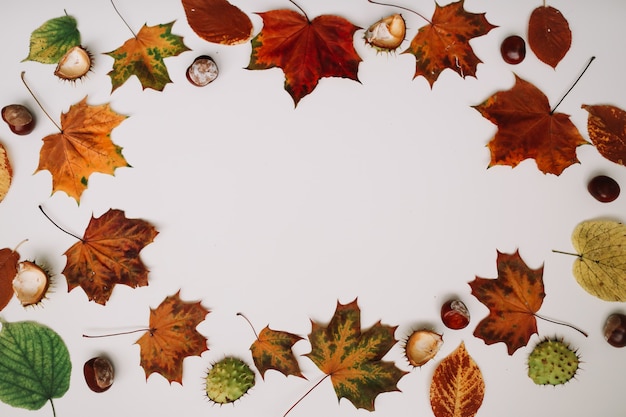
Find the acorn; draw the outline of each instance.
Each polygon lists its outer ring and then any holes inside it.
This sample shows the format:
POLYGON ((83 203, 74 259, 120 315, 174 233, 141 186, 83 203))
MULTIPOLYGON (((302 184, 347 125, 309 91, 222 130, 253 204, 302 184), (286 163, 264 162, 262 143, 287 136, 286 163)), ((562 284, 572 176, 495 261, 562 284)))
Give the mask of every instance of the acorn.
POLYGON ((443 340, 442 335, 430 330, 422 329, 413 332, 408 338, 405 344, 405 355, 411 366, 420 367, 435 357, 443 344, 443 340))
POLYGON ((364 38, 367 44, 368 44, 380 51, 387 52, 395 51, 405 39, 406 31, 405 19, 399 14, 393 14, 382 19, 370 26, 365 33, 364 38))
POLYGON ((1 113, 1 117, 7 124, 12 132, 18 135, 26 135, 32 132, 35 126, 35 120, 32 114, 28 108, 19 104, 11 104, 2 108, 1 113))
POLYGON ((214 81, 218 77, 219 73, 217 65, 211 57, 204 55, 197 57, 187 69, 186 76, 189 82, 194 85, 200 87, 205 86, 214 81))
POLYGON ((64 80, 75 81, 85 76, 91 69, 93 65, 93 59, 91 53, 83 47, 79 45, 80 46, 75 46, 68 50, 59 62, 55 71, 54 75, 64 80))
POLYGON ((97 393, 103 392, 109 389, 113 383, 114 377, 114 369, 112 363, 106 357, 94 357, 86 362, 83 367, 83 371, 86 383, 91 390, 97 393))
POLYGON ((44 297, 50 285, 50 276, 46 271, 35 263, 30 261, 23 261, 18 264, 18 271, 12 282, 12 286, 16 296, 23 306, 28 306, 38 304, 44 297))

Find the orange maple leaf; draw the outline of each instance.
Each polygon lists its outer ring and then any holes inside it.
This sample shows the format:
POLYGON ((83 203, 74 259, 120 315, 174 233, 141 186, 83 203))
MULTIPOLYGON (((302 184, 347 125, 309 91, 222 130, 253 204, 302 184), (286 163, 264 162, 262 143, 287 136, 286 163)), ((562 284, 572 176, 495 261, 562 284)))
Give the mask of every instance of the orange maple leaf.
POLYGON ((361 331, 360 310, 355 300, 345 305, 338 303, 334 314, 329 324, 325 327, 312 321, 312 330, 309 336, 312 351, 306 355, 331 379, 337 398, 347 398, 358 408, 363 408, 370 411, 374 411, 374 401, 377 395, 384 392, 398 391, 397 382, 407 373, 396 367, 394 363, 381 360, 397 341, 394 336, 397 327, 382 325, 380 321, 367 330, 361 331))
POLYGON ((197 325, 204 320, 210 310, 204 308, 200 302, 184 302, 179 298, 180 291, 174 295, 167 297, 157 308, 150 311, 149 330, 137 340, 136 344, 140 345, 140 364, 144 369, 147 378, 153 373, 159 373, 170 382, 177 382, 182 384, 183 360, 189 356, 200 356, 202 352, 208 350, 207 339, 196 330, 197 325))
POLYGON ((148 270, 141 260, 139 254, 142 248, 151 242, 158 233, 150 223, 140 219, 127 219, 123 211, 111 209, 98 218, 92 217, 82 239, 73 245, 65 252, 67 262, 63 272, 68 284, 68 292, 79 286, 84 290, 90 300, 103 305, 108 301, 115 285, 120 284, 128 285, 132 288, 148 285, 148 270))
POLYGON ((302 337, 288 332, 272 330, 268 325, 259 334, 256 341, 252 344, 250 348, 255 365, 263 378, 266 371, 270 369, 274 369, 284 374, 285 376, 292 375, 303 377, 296 359, 291 349, 296 342, 303 339, 302 337))
POLYGON ((577 162, 576 149, 579 145, 587 144, 568 115, 551 110, 548 100, 544 94, 531 83, 515 75, 515 84, 510 90, 497 92, 475 108, 486 118, 498 126, 498 131, 488 145, 491 152, 491 161, 489 166, 502 165, 516 166, 522 161, 529 158, 535 159, 538 168, 544 173, 561 174, 564 169, 577 162))
POLYGON ((546 5, 540 6, 533 10, 530 17, 528 27, 528 44, 539 60, 555 68, 570 49, 572 37, 568 22, 558 9, 546 5))
POLYGON ((591 141, 601 155, 612 162, 622 165, 626 165, 626 112, 618 107, 610 105, 582 105, 582 108, 588 111, 588 131, 591 141))
POLYGON ((249 17, 238 8, 226 0, 182 0, 183 7, 189 24, 195 33, 201 38, 207 41, 227 45, 233 45, 245 42, 251 37, 253 29, 252 23, 249 17))
POLYGON ((37 171, 47 170, 52 174, 53 192, 64 191, 78 202, 83 192, 87 188, 89 176, 94 172, 98 172, 112 175, 116 168, 129 166, 122 154, 122 148, 111 142, 110 132, 128 117, 111 110, 109 104, 94 106, 88 105, 85 98, 78 103, 71 106, 68 112, 61 115, 61 132, 46 136, 43 140, 37 171))
POLYGON ((464 10, 464 0, 441 7, 437 3, 433 16, 428 25, 421 27, 407 49, 402 53, 410 53, 416 57, 416 69, 414 78, 421 75, 427 79, 431 87, 438 78, 442 71, 448 68, 454 70, 462 77, 475 76, 477 65, 482 62, 474 53, 469 41, 473 38, 485 35, 492 29, 497 27, 488 22, 484 13, 470 13, 464 10))
POLYGON ((4 309, 11 300, 14 294, 12 283, 18 271, 18 264, 20 256, 16 251, 6 248, 0 250, 0 310, 4 309))
POLYGON ((509 356, 519 348, 526 345, 533 334, 537 333, 536 313, 540 308, 545 297, 543 281, 543 266, 534 270, 529 268, 521 258, 518 250, 513 254, 503 254, 498 251, 497 260, 497 267, 498 275, 497 279, 487 279, 478 277, 473 281, 469 283, 474 296, 489 308, 489 315, 481 320, 474 331, 474 336, 481 338, 488 344, 502 342, 507 345, 509 356))
POLYGON ((359 28, 343 18, 331 15, 318 16, 311 21, 304 15, 290 10, 276 10, 259 14, 263 20, 263 27, 260 33, 251 41, 252 47, 250 62, 247 69, 260 70, 278 67, 282 69, 285 75, 285 88, 297 105, 301 98, 312 92, 322 77, 339 77, 352 79, 358 81, 357 72, 361 59, 354 48, 353 35, 359 28))
POLYGON ((172 26, 175 22, 153 26, 144 25, 134 37, 129 39, 120 47, 113 51, 105 53, 115 59, 113 69, 108 73, 112 82, 112 92, 122 85, 133 75, 137 76, 143 89, 150 88, 161 92, 167 83, 172 83, 163 58, 175 56, 190 49, 184 43, 182 37, 171 33, 172 26))

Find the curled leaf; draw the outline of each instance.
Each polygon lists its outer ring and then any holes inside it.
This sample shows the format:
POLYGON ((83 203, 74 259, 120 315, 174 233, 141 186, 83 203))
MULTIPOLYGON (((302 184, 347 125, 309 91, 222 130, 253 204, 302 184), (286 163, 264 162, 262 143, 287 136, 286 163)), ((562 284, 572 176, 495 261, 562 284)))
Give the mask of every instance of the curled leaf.
POLYGON ((72 16, 65 15, 60 17, 48 20, 31 34, 29 55, 23 61, 35 61, 47 64, 56 64, 71 48, 80 44, 81 40, 76 21, 72 16))
POLYGON ((540 6, 531 13, 528 26, 528 44, 535 55, 543 62, 555 68, 568 51, 571 45, 572 36, 568 22, 559 10, 550 6, 540 6))

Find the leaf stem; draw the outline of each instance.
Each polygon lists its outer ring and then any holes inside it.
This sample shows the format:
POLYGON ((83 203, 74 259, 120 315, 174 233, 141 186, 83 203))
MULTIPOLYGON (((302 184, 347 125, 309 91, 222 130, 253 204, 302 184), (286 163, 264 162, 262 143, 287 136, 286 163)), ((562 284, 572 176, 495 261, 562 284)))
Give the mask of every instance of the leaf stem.
POLYGON ((63 132, 62 128, 52 119, 52 118, 44 108, 26 82, 25 77, 25 71, 21 71, 21 78, 23 83, 35 101, 39 106, 43 112, 48 118, 57 128, 62 134, 63 132))
POLYGON ((49 400, 52 408, 53 416, 54 417, 56 417, 56 412, 53 400, 52 399, 51 397, 49 400))
POLYGON ((299 9, 308 21, 310 21, 307 14, 302 7, 297 4, 294 0, 289 0, 293 5, 299 9))
POLYGON ((402 6, 385 3, 375 1, 371 0, 368 0, 369 3, 375 4, 383 6, 395 7, 415 14, 423 19, 427 22, 432 25, 433 24, 431 20, 430 20, 420 13, 414 10, 402 6))
POLYGON ((574 253, 570 252, 566 252, 557 250, 552 250, 553 253, 563 254, 577 257, 581 257, 581 255, 579 254, 574 253))
POLYGON ((132 34, 134 38, 138 38, 136 34, 126 21, 117 8, 114 2, 114 0, 111 0, 111 2, 112 6, 117 14, 129 30, 132 34))
POLYGON ((89 335, 83 334, 82 337, 87 338, 100 338, 116 336, 131 334, 141 332, 154 332, 154 329, 150 328, 140 328, 142 329, 137 329, 129 331, 113 333, 109 334, 99 335, 89 335))
POLYGON ((553 114, 561 103, 563 101, 576 85, 582 77, 596 57, 592 56, 585 67, 581 73, 572 85, 558 102, 552 109, 550 112, 551 116, 553 114))
POLYGON ((246 320, 250 326, 254 334, 256 339, 259 340, 259 337, 254 327, 250 321, 243 313, 239 312, 238 311, 237 316, 240 316, 246 320))
POLYGON ((570 324, 558 321, 548 318, 545 317, 535 313, 534 316, 545 321, 547 321, 556 324, 562 325, 573 329, 577 331, 586 337, 588 337, 588 334, 582 330, 570 324))
POLYGON ((327 374, 322 378, 312 387, 299 399, 287 410, 283 416, 284 417, 286 417, 289 412, 293 410, 296 406, 318 386, 328 377, 331 375, 327 374))
POLYGON ((42 205, 39 205, 38 207, 45 217, 55 226, 60 230, 69 235, 81 241, 82 243, 85 240, 76 235, 66 230, 59 226, 56 222, 51 219, 43 209, 42 205))

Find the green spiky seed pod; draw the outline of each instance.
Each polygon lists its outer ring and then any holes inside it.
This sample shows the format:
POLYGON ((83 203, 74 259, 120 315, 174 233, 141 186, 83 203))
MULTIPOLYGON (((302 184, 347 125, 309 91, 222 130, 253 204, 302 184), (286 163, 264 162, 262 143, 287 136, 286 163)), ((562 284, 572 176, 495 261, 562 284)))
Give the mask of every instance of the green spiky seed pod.
POLYGON ((529 356, 528 361, 528 375, 537 385, 559 385, 564 384, 574 377, 579 367, 579 358, 576 352, 572 350, 569 346, 561 340, 553 339, 547 339, 537 344, 529 356))
POLYGON ((251 388, 255 385, 255 372, 243 361, 233 357, 227 357, 214 364, 207 374, 206 379, 206 395, 212 401, 219 404, 225 404, 234 402, 240 398, 251 388))

